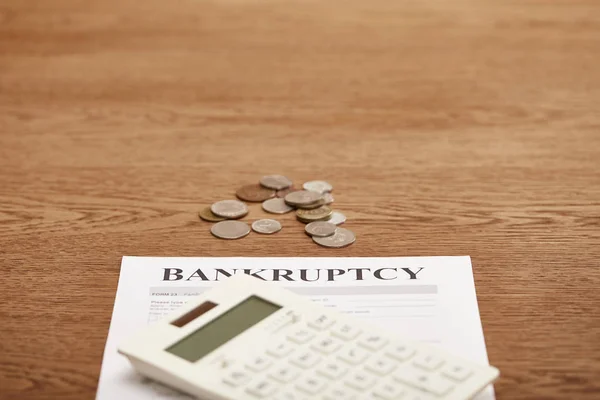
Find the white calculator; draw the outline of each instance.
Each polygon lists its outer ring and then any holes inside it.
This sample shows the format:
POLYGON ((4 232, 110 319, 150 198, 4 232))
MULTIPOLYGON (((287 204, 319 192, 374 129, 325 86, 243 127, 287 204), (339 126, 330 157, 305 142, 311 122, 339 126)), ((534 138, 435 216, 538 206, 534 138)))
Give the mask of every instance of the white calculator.
POLYGON ((121 345, 118 351, 129 359, 135 369, 143 375, 203 400, 428 400, 460 400, 471 399, 499 376, 498 369, 487 365, 480 365, 452 354, 432 345, 426 345, 351 316, 326 308, 275 284, 244 274, 239 274, 228 278, 200 296, 196 297, 167 319, 153 324, 121 345))

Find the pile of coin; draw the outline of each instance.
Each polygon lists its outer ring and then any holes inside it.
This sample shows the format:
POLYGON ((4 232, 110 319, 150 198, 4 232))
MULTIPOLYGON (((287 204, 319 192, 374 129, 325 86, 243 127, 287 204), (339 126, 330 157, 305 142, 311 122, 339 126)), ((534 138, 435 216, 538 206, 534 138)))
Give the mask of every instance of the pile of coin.
POLYGON ((251 226, 244 222, 238 220, 249 214, 249 209, 245 202, 254 203, 262 203, 262 209, 266 212, 280 215, 295 211, 297 220, 306 224, 304 232, 312 238, 314 242, 324 247, 339 248, 354 244, 355 236, 350 230, 338 227, 346 221, 346 217, 341 213, 333 210, 330 206, 334 201, 332 193, 333 187, 328 182, 317 180, 303 183, 302 188, 296 188, 290 179, 281 175, 268 175, 261 178, 258 183, 245 185, 236 190, 236 200, 221 200, 203 209, 199 213, 200 218, 206 221, 215 222, 211 229, 211 233, 215 236, 222 239, 237 239, 245 237, 252 231, 261 234, 273 234, 279 232, 282 228, 281 223, 274 219, 262 219, 254 221, 251 226))

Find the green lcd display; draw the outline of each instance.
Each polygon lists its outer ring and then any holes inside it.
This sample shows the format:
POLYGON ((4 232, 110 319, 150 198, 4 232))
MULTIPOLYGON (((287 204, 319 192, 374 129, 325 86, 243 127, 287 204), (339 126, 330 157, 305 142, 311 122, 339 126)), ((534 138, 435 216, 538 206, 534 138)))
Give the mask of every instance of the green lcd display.
POLYGON ((166 349, 167 352, 171 353, 191 362, 195 362, 204 356, 280 309, 282 307, 255 296, 251 296, 212 321, 192 333, 166 349))

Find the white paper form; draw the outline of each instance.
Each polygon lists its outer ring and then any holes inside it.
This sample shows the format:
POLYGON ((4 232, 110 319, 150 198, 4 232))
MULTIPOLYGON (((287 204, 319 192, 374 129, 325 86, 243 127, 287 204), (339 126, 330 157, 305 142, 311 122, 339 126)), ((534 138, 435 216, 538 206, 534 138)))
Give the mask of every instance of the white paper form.
MULTIPOLYGON (((479 313, 470 257, 326 258, 281 258, 123 257, 118 287, 101 371, 96 400, 191 399, 185 395, 137 375, 125 357, 117 353, 117 346, 133 333, 164 317, 191 299, 235 273, 247 273, 285 287, 318 303, 372 322, 417 340, 440 346, 461 356, 483 364, 489 364, 479 313)), ((491 385, 475 399, 480 400, 495 400, 494 390, 491 385)))

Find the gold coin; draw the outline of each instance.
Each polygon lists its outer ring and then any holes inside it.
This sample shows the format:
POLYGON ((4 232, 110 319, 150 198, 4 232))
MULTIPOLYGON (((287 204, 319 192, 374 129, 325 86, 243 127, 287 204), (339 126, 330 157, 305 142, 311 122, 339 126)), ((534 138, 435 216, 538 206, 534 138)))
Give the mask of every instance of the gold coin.
POLYGON ((213 222, 218 222, 222 221, 226 219, 218 216, 213 213, 210 206, 208 206, 198 212, 200 218, 206 221, 213 222))
POLYGON ((333 211, 328 205, 324 205, 314 209, 298 209, 296 212, 297 218, 304 222, 309 222, 325 220, 331 217, 333 211))

